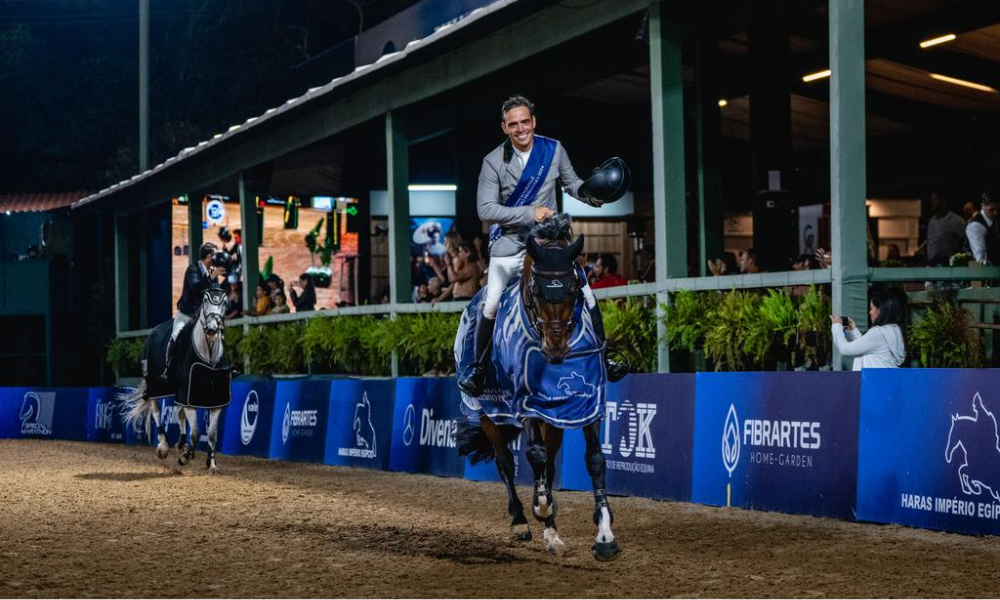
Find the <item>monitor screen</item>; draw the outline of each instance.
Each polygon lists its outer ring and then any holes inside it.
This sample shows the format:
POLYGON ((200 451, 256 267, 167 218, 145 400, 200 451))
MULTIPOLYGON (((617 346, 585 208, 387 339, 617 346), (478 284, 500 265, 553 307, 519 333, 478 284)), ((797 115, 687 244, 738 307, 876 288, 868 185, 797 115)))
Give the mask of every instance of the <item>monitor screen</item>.
POLYGON ((445 254, 444 236, 454 228, 455 217, 410 217, 411 245, 411 256, 422 256, 425 252, 430 255, 441 256, 445 254))

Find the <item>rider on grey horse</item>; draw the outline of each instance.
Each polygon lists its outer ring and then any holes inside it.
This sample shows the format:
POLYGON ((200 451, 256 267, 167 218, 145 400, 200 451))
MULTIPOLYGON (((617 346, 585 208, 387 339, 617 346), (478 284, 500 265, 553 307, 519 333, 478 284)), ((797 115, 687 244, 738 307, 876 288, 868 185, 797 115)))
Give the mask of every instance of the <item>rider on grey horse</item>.
MULTIPOLYGON (((534 135, 536 122, 533 103, 521 96, 513 96, 502 104, 502 129, 509 139, 485 157, 479 179, 477 199, 479 218, 493 223, 490 232, 490 256, 486 298, 475 331, 475 360, 466 376, 459 381, 458 386, 471 397, 482 395, 486 371, 491 361, 492 334, 501 294, 509 281, 520 272, 524 259, 526 238, 532 226, 555 215, 557 190, 560 182, 572 196, 593 207, 600 207, 605 200, 586 194, 585 182, 577 176, 563 147, 558 141, 534 135)), ((589 285, 583 285, 582 291, 600 343, 604 344, 604 331, 599 309, 589 285)), ((628 366, 607 360, 609 380, 616 381, 628 373, 628 366)))
POLYGON ((199 250, 199 262, 188 266, 184 277, 182 293, 177 305, 178 312, 174 318, 171 336, 167 344, 164 370, 159 377, 163 379, 168 379, 173 356, 174 345, 178 336, 185 326, 195 318, 201 306, 204 292, 213 283, 218 283, 219 278, 226 276, 226 269, 216 265, 215 257, 220 248, 211 242, 202 244, 199 250))

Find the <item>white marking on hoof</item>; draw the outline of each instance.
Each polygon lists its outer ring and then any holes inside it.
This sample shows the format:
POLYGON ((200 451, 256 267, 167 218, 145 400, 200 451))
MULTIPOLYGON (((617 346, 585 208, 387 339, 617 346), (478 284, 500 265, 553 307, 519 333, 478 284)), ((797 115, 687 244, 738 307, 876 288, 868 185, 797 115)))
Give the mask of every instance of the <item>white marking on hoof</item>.
POLYGON ((609 510, 607 507, 601 507, 601 516, 599 522, 599 530, 595 540, 598 543, 610 543, 616 541, 610 527, 611 525, 611 518, 609 510))
POLYGON ((512 525, 510 529, 510 538, 515 541, 526 541, 531 539, 531 531, 528 524, 524 524, 512 525))
POLYGON ((552 528, 545 528, 543 534, 543 538, 546 542, 548 555, 549 554, 554 557, 559 558, 563 557, 566 552, 566 545, 560 538, 556 529, 552 528))
POLYGON ((161 445, 157 447, 157 455, 160 460, 167 458, 169 451, 169 447, 165 445, 161 445))

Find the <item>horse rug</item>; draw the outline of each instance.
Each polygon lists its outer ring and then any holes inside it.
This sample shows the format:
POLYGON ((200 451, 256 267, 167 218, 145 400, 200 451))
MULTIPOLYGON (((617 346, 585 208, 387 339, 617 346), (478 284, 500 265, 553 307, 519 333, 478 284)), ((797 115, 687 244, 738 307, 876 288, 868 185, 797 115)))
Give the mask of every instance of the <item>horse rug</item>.
MULTIPOLYGON (((573 318, 575 325, 569 351, 563 363, 551 364, 541 352, 541 337, 530 324, 520 296, 520 277, 514 277, 501 296, 493 338, 493 369, 487 369, 487 383, 485 393, 478 398, 470 398, 463 392, 463 410, 471 422, 484 414, 499 424, 517 424, 525 418, 538 418, 559 428, 580 428, 599 420, 604 414, 606 375, 601 346, 597 342, 589 312, 583 308, 582 296, 575 304, 573 318)), ((475 323, 480 313, 480 305, 485 295, 483 289, 471 302, 463 314, 456 343, 456 360, 460 378, 473 362, 475 323)))
POLYGON ((231 388, 232 370, 228 368, 213 368, 204 363, 196 362, 190 367, 187 391, 187 403, 178 402, 188 406, 208 409, 225 407, 231 403, 231 388))

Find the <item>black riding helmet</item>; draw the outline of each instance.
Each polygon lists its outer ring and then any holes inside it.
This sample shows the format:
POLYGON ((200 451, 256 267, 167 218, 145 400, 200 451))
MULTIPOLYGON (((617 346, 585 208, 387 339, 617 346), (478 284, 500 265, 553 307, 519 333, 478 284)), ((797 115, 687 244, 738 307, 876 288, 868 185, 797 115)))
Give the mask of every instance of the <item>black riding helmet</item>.
POLYGON ((623 159, 619 157, 614 157, 609 159, 593 171, 590 177, 579 187, 579 196, 593 198, 603 203, 610 203, 619 200, 631 187, 631 177, 629 169, 623 159))

